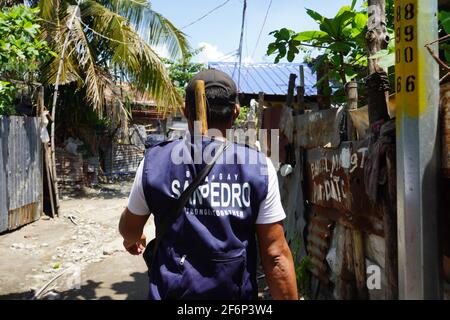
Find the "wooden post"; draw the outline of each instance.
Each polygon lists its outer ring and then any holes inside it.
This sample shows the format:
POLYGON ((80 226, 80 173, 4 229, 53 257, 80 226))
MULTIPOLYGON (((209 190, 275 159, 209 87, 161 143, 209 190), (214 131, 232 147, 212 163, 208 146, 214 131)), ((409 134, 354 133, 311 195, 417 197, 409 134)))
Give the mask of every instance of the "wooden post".
POLYGON ((350 112, 357 109, 358 95, 357 84, 358 83, 354 81, 350 81, 345 85, 347 100, 347 138, 350 142, 356 139, 356 133, 351 117, 350 112))
POLYGON ((291 73, 289 78, 288 93, 287 91, 286 106, 288 107, 292 107, 293 102, 294 98, 295 82, 297 76, 295 74, 291 73))
MULTIPOLYGON (((368 299, 368 294, 366 284, 366 277, 364 246, 363 241, 363 237, 361 231, 354 229, 352 232, 353 239, 354 259, 354 265, 356 282, 356 286, 358 298, 363 299, 368 299)), ((351 110, 357 110, 357 102, 358 96, 357 87, 357 83, 353 81, 346 84, 347 106, 347 113, 346 117, 347 129, 347 139, 351 141, 355 140, 356 136, 355 129, 353 125, 350 113, 351 110)))
POLYGON ((206 105, 205 86, 205 82, 202 80, 196 80, 194 84, 195 95, 196 105, 196 121, 200 121, 201 123, 201 133, 202 135, 206 135, 208 130, 207 115, 206 105))
POLYGON ((262 127, 264 107, 264 94, 263 92, 259 92, 258 97, 258 109, 256 113, 257 113, 257 121, 256 126, 259 134, 259 129, 263 128, 262 127))
POLYGON ((56 207, 59 208, 59 196, 58 192, 56 167, 55 148, 55 128, 56 110, 57 102, 59 91, 59 85, 61 76, 63 69, 63 65, 70 38, 71 32, 70 32, 73 26, 74 21, 76 17, 79 12, 80 0, 77 0, 77 4, 71 17, 68 23, 68 27, 69 31, 66 36, 64 44, 62 50, 59 63, 58 71, 56 77, 53 99, 52 110, 51 115, 52 119, 51 130, 51 163, 52 169, 53 181, 55 192, 55 199, 56 207))
POLYGON ((304 69, 303 65, 300 65, 300 86, 297 87, 297 106, 298 114, 302 114, 304 113, 306 108, 304 100, 305 88, 304 73, 304 69))

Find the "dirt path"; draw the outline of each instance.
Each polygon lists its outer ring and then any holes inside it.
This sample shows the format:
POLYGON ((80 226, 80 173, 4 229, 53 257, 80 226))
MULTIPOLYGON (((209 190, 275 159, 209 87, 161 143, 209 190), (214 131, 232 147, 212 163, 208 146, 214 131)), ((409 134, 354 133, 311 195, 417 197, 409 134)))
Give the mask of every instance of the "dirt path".
MULTIPOLYGON (((122 249, 122 241, 117 230, 118 219, 126 204, 127 197, 131 186, 131 181, 118 184, 108 185, 96 190, 88 189, 82 197, 62 199, 60 217, 55 219, 44 218, 11 233, 0 235, 0 299, 28 299, 53 278, 59 276, 43 293, 39 298, 54 299, 145 299, 147 292, 146 266, 141 256, 137 257, 129 255, 122 249)), ((149 221, 145 231, 147 237, 151 239, 154 235, 153 221, 149 221)))

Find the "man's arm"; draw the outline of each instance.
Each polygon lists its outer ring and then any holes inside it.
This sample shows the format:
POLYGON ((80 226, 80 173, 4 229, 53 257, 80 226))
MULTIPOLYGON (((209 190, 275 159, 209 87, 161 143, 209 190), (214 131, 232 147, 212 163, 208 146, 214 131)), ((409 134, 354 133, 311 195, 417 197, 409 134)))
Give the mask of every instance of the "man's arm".
POLYGON ((273 299, 278 300, 284 299, 287 300, 298 300, 298 296, 295 271, 292 255, 289 247, 284 236, 284 231, 281 222, 266 224, 257 224, 256 229, 259 245, 262 265, 265 273, 267 282, 273 299))
POLYGON ((143 233, 144 227, 150 215, 139 215, 133 214, 127 207, 122 214, 119 223, 119 231, 124 239, 123 243, 128 252, 135 255, 142 253, 146 245, 146 239, 143 233))

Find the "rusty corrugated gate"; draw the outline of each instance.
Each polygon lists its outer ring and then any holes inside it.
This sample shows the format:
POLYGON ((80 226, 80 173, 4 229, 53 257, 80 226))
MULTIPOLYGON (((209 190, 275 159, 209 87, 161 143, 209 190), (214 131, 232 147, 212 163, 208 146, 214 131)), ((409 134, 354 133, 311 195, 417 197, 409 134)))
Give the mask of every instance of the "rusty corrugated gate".
POLYGON ((39 122, 38 118, 32 117, 26 117, 12 116, 10 117, 0 117, 0 232, 8 230, 12 230, 38 219, 42 212, 43 185, 42 172, 43 161, 42 156, 42 146, 39 131, 39 122))
MULTIPOLYGON (((385 144, 372 154, 371 142, 369 136, 356 141, 345 141, 345 130, 346 109, 343 107, 309 112, 293 117, 294 125, 292 135, 296 161, 294 171, 291 175, 281 178, 280 185, 282 192, 282 199, 287 215, 286 236, 291 245, 300 242, 300 246, 295 253, 296 257, 310 257, 309 271, 320 281, 322 297, 345 299, 365 296, 351 288, 357 283, 356 258, 353 257, 354 243, 351 235, 356 232, 361 238, 362 251, 363 257, 359 256, 359 262, 365 276, 365 266, 374 264, 381 269, 383 283, 385 279, 384 244, 385 237, 383 217, 384 212, 377 201, 371 200, 366 191, 368 180, 374 180, 376 185, 374 194, 381 196, 388 206, 395 207, 395 200, 388 194, 389 182, 395 181, 395 167, 388 165, 389 157, 395 159, 395 153, 389 152, 395 149, 395 141, 391 141, 392 130, 388 131, 392 122, 387 122, 385 128, 386 136, 385 144), (373 178, 367 175, 366 169, 367 165, 377 169, 373 178), (291 199, 290 193, 294 193, 296 199, 291 199), (380 159, 374 164, 376 158, 380 159), (304 205, 297 202, 303 201, 304 205)), ((372 290, 369 294, 371 299, 383 299, 390 287, 383 290, 372 290)))

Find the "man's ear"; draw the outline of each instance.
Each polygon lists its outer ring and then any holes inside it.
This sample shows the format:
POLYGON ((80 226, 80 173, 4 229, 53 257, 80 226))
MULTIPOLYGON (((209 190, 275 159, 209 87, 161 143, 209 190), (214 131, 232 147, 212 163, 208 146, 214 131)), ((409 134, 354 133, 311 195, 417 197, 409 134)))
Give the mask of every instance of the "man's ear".
POLYGON ((233 123, 235 119, 239 116, 240 112, 240 105, 238 104, 236 104, 233 112, 233 123))

